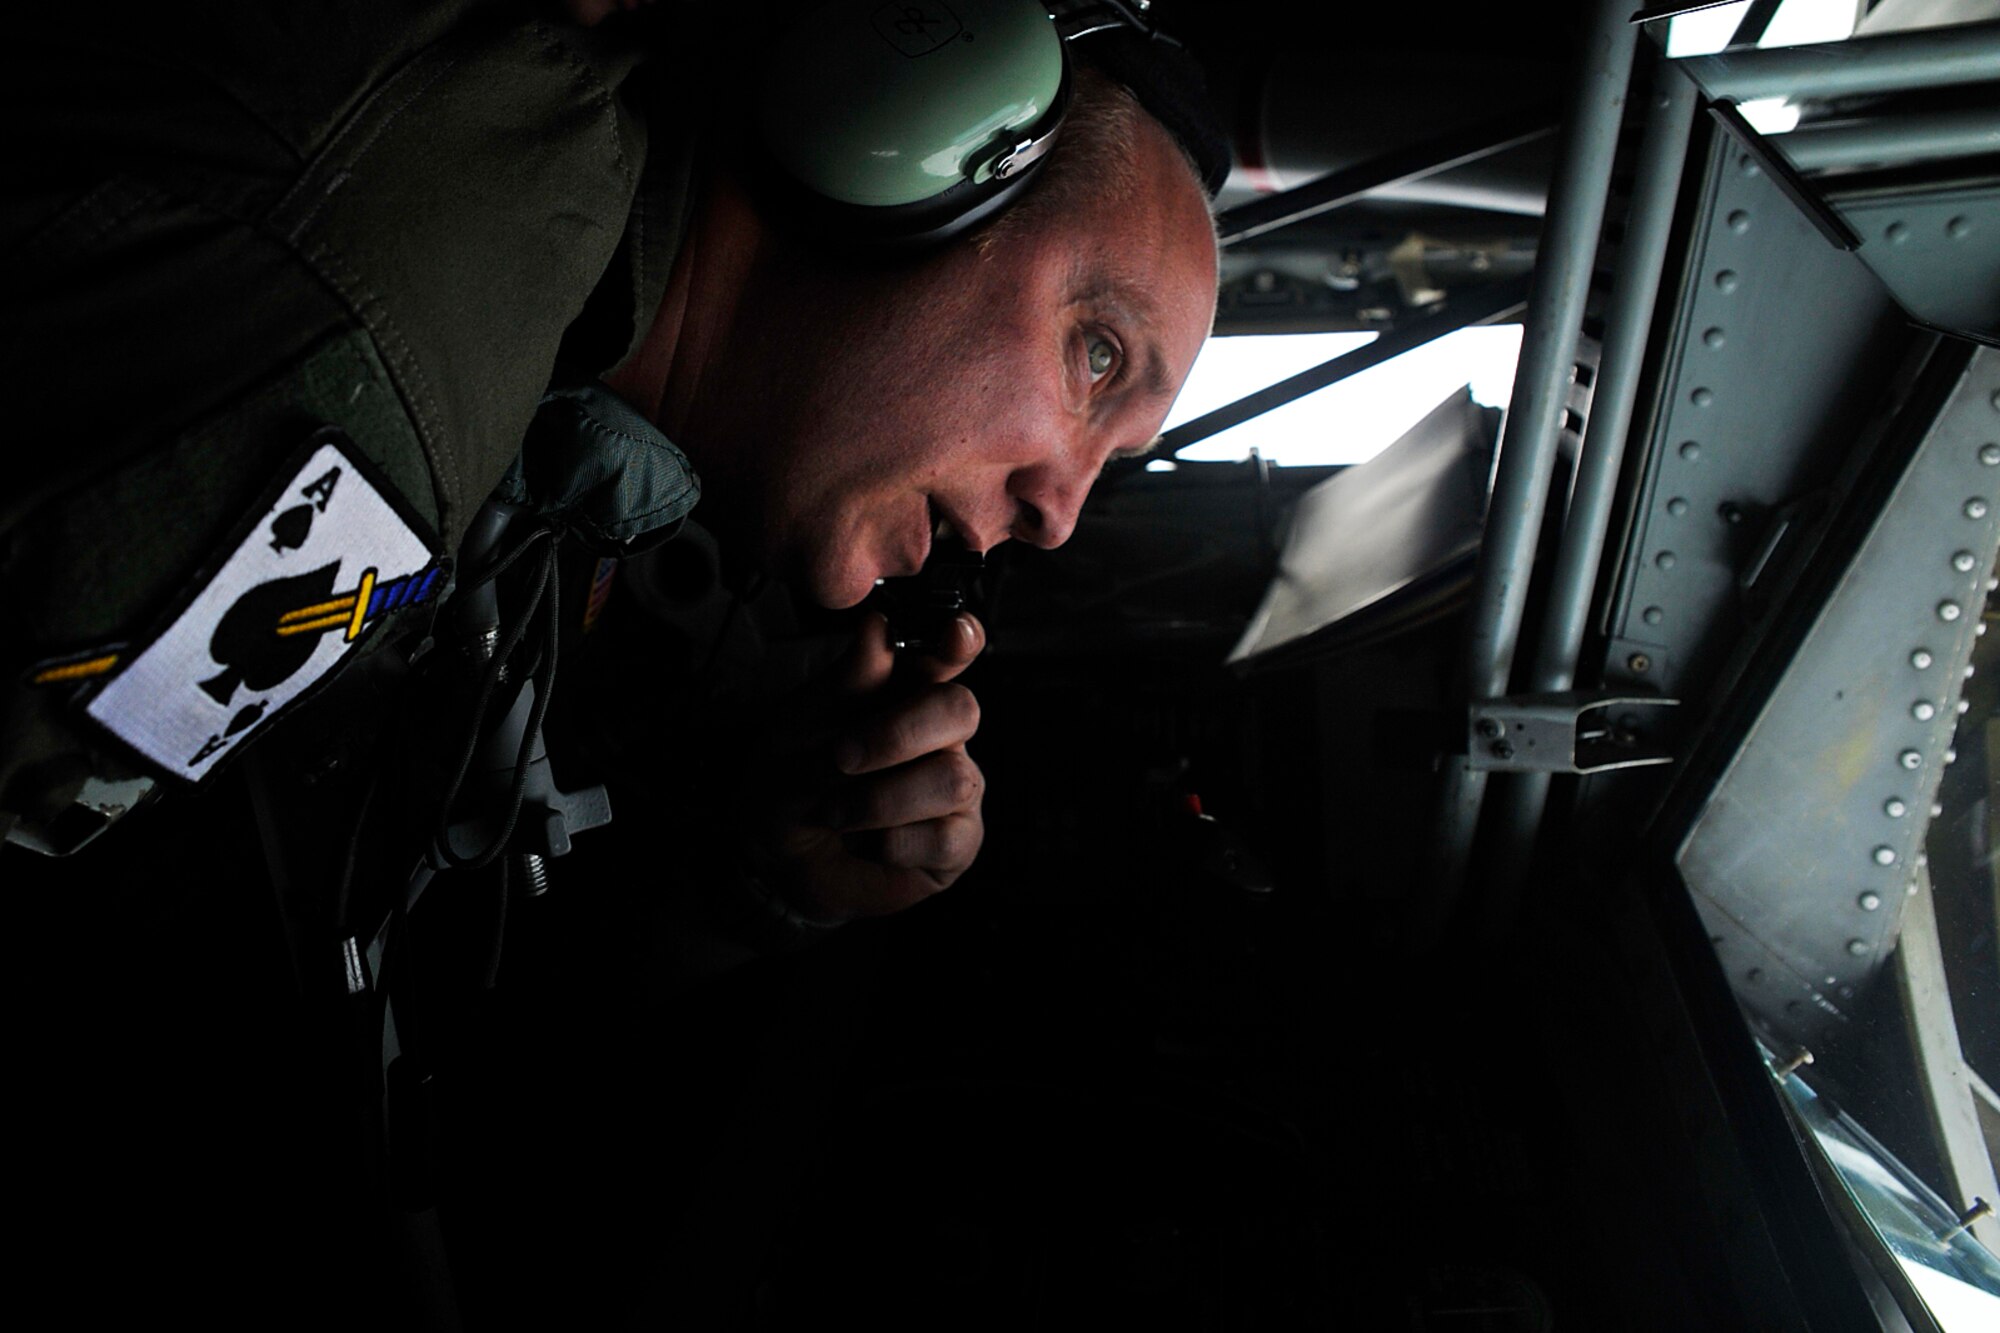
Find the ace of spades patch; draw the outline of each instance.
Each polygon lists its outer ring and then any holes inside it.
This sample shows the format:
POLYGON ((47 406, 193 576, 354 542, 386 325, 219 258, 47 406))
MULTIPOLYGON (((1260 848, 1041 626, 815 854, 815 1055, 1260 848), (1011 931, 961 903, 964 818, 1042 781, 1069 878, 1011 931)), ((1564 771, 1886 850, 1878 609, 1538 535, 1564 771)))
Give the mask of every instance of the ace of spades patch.
POLYGON ((289 468, 207 579, 151 642, 85 705, 88 715, 167 772, 195 783, 338 667, 372 624, 391 612, 431 601, 443 591, 444 572, 422 527, 337 429, 317 432, 302 459, 289 468))

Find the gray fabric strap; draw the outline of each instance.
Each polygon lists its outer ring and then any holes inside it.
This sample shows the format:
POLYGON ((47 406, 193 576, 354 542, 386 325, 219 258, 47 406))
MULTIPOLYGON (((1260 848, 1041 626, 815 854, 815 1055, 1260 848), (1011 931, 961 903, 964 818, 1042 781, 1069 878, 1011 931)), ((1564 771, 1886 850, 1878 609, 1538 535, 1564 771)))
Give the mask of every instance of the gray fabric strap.
POLYGON ((549 393, 541 400, 522 450, 502 480, 494 499, 541 513, 596 550, 627 555, 671 537, 700 498, 700 482, 685 455, 642 414, 598 382, 549 393))

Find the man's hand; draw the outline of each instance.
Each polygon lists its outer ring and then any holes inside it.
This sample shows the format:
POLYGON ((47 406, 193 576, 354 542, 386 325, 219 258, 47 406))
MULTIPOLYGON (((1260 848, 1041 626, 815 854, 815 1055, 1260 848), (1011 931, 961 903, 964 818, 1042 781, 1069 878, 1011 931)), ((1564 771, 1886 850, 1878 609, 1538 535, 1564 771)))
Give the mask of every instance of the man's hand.
POLYGON ((972 692, 953 682, 985 646, 985 632, 975 617, 961 613, 939 647, 922 656, 891 651, 884 617, 870 616, 840 667, 835 708, 840 711, 831 739, 812 744, 796 760, 794 788, 781 807, 773 844, 778 855, 777 886, 795 909, 827 923, 901 910, 949 886, 969 867, 983 842, 983 775, 965 750, 980 718, 972 692))

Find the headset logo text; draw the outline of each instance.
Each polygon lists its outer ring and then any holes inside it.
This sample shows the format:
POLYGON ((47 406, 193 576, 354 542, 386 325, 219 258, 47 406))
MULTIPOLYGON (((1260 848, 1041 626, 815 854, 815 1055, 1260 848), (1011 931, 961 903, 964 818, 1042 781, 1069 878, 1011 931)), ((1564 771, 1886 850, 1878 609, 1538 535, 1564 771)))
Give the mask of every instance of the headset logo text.
POLYGON ((905 56, 920 57, 941 48, 960 36, 964 26, 951 10, 937 0, 918 3, 895 0, 878 8, 873 15, 873 25, 878 33, 905 56))

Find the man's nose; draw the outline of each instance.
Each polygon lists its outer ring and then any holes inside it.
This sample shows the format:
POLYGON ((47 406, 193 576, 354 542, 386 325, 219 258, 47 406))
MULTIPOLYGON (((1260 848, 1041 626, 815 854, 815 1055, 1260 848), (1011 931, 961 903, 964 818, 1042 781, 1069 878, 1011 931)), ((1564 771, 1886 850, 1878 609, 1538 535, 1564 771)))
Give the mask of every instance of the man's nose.
POLYGON ((1010 489, 1016 504, 1016 516, 1010 534, 1013 538, 1044 549, 1053 549, 1067 541, 1075 528, 1083 502, 1096 475, 1096 469, 1085 466, 1080 459, 1068 458, 1046 461, 1017 473, 1010 489))

